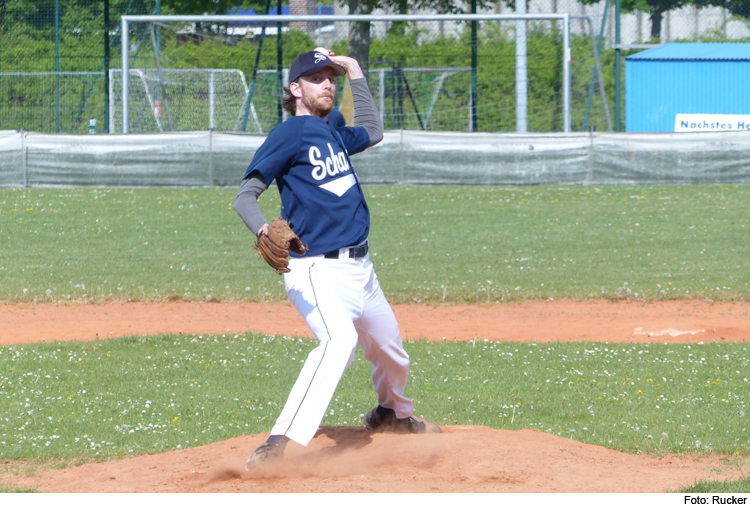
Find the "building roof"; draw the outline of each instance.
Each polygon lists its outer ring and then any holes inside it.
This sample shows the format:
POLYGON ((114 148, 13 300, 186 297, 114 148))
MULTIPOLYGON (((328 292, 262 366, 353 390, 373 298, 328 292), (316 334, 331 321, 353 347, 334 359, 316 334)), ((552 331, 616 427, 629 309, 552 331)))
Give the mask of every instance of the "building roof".
POLYGON ((630 61, 750 61, 750 43, 670 43, 625 57, 630 61))

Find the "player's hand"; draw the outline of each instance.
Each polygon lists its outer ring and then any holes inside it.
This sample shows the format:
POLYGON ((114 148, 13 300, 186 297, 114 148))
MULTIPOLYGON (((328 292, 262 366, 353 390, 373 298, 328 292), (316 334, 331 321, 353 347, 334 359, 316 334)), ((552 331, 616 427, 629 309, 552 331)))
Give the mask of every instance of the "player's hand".
POLYGON ((257 237, 260 237, 262 235, 268 235, 268 231, 269 225, 270 224, 266 223, 258 230, 257 235, 257 237))
POLYGON ((336 56, 334 52, 323 47, 318 47, 314 50, 328 56, 335 63, 341 66, 346 70, 350 80, 362 78, 364 77, 364 75, 359 64, 356 59, 346 56, 336 56))

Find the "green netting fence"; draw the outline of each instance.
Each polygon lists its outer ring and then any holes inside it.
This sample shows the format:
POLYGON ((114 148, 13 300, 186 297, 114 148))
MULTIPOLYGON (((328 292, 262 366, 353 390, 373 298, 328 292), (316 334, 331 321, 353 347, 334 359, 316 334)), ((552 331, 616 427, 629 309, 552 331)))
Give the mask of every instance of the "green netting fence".
POLYGON ((0 124, 3 129, 25 129, 31 131, 54 133, 87 133, 91 131, 104 131, 108 125, 107 70, 109 66, 119 66, 119 22, 122 14, 155 14, 157 0, 5 0, 0 1, 0 124))

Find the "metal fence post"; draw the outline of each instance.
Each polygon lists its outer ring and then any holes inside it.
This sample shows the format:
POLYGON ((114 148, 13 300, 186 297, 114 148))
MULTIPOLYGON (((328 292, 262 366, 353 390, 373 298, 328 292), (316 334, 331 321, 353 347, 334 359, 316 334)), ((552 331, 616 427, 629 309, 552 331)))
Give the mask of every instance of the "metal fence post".
POLYGON ((60 20, 60 0, 55 0, 54 12, 55 20, 55 70, 56 74, 55 103, 55 132, 59 134, 60 132, 60 30, 59 26, 60 20))
MULTIPOLYGON (((290 69, 288 68, 283 68, 282 71, 282 84, 288 85, 289 83, 289 75, 290 69)), ((282 110, 282 121, 286 121, 290 116, 289 113, 284 110, 282 110)))
POLYGON ((589 168, 588 171, 587 178, 584 184, 589 184, 593 183, 594 161, 595 148, 594 147, 594 129, 590 127, 589 132, 589 137, 588 164, 589 168))
POLYGON ((571 53, 570 44, 571 40, 570 35, 570 15, 566 13, 564 17, 563 50, 563 103, 564 107, 563 112, 563 120, 564 132, 568 133, 571 132, 571 53))
POLYGON ((213 157, 212 140, 213 128, 209 128, 209 155, 208 153, 209 159, 209 186, 212 187, 214 186, 213 157))
POLYGON ((104 88, 104 106, 105 112, 104 125, 104 129, 108 129, 111 115, 110 108, 110 77, 109 73, 110 69, 110 39, 109 34, 110 14, 109 10, 110 6, 109 0, 104 0, 104 79, 105 83, 104 88))
POLYGON ((123 16, 121 22, 121 48, 122 70, 122 76, 121 80, 122 84, 122 134, 128 134, 128 111, 129 107, 128 98, 129 63, 129 34, 128 21, 125 15, 123 16))
POLYGON ((213 130, 214 126, 215 99, 215 74, 212 70, 209 75, 209 130, 213 130))
POLYGON ((385 69, 381 68, 378 72, 379 72, 379 87, 378 91, 379 99, 379 108, 381 123, 384 127, 385 123, 385 69))
POLYGON ((474 126, 473 111, 472 109, 475 104, 474 102, 472 89, 470 89, 469 92, 468 115, 468 126, 467 130, 470 132, 474 132, 474 126))
POLYGON ((615 117, 614 132, 621 132, 621 117, 620 113, 621 109, 621 51, 620 47, 621 41, 620 27, 621 9, 621 0, 615 0, 615 69, 614 73, 615 93, 615 117))
POLYGON ((397 115, 396 104, 396 79, 395 62, 390 62, 391 68, 391 129, 395 129, 397 124, 396 119, 397 115))
MULTIPOLYGON (((527 55, 526 20, 516 20, 516 48, 515 52, 516 62, 516 131, 523 133, 528 132, 527 107, 527 55)), ((516 14, 521 15, 526 15, 526 0, 516 0, 516 14)))
POLYGON ((108 130, 109 134, 113 134, 116 132, 115 123, 114 113, 115 107, 114 90, 114 86, 113 79, 114 70, 110 69, 108 72, 108 92, 109 114, 108 130))
MULTIPOLYGON (((471 129, 474 133, 478 131, 477 98, 477 49, 478 45, 477 30, 477 20, 471 20, 471 66, 472 70, 471 75, 471 129)), ((477 14, 477 0, 471 0, 471 14, 477 14)))
POLYGON ((25 142, 25 133, 26 133, 25 129, 21 129, 21 145, 22 159, 23 181, 23 187, 26 188, 28 187, 27 160, 27 152, 25 142))
POLYGON ((403 75, 402 66, 402 60, 400 57, 397 62, 397 91, 398 113, 398 128, 403 129, 403 96, 402 73, 403 75))
POLYGON ((399 135, 399 148, 400 178, 400 183, 403 184, 404 182, 404 173, 405 169, 404 160, 404 147, 403 132, 403 128, 401 125, 399 135))

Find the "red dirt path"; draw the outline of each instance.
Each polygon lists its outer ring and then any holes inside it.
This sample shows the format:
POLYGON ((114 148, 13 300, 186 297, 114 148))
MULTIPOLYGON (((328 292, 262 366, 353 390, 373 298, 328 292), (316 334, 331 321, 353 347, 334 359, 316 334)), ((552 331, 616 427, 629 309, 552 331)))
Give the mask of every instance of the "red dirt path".
MULTIPOLYGON (((499 341, 557 341, 670 342, 750 341, 750 303, 712 303, 692 301, 668 301, 656 303, 558 300, 549 302, 530 302, 519 304, 469 306, 465 305, 428 306, 412 304, 393 306, 404 339, 453 340, 489 339, 499 341)), ((0 305, 0 345, 59 340, 76 340, 177 332, 202 334, 253 331, 258 333, 311 336, 309 329, 294 308, 288 304, 254 303, 109 303, 105 304, 27 304, 0 305)))
MULTIPOLYGON (((37 470, 30 476, 23 472, 24 463, 0 464, 0 485, 7 487, 32 487, 44 492, 660 492, 677 489, 703 479, 735 479, 750 472, 750 458, 734 459, 732 466, 718 456, 694 458, 669 455, 662 457, 630 455, 532 430, 507 431, 478 426, 449 426, 440 435, 412 436, 370 434, 361 427, 321 428, 307 449, 290 443, 284 463, 261 475, 242 472, 243 463, 253 449, 266 438, 264 434, 240 437, 202 447, 57 470, 37 470)), ((471 306, 443 306, 399 305, 393 306, 405 339, 452 340, 486 339, 508 341, 712 342, 750 341, 750 304, 676 301, 654 303, 553 301, 505 305, 471 306)), ((107 304, 22 304, 0 305, 0 346, 42 341, 77 340, 163 333, 217 333, 255 331, 263 334, 311 335, 293 308, 286 304, 191 303, 107 304)))

